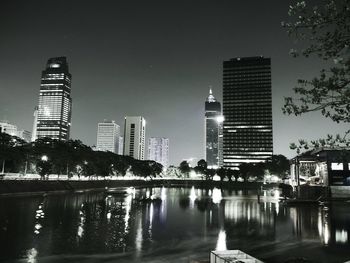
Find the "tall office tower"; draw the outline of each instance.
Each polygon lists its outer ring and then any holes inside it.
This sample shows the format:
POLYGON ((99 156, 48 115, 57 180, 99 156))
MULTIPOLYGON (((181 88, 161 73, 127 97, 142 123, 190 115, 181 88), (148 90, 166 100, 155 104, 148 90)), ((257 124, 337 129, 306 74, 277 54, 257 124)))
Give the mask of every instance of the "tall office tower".
POLYGON ((215 98, 212 94, 211 88, 209 91, 209 95, 205 103, 205 156, 208 167, 215 169, 219 167, 220 163, 221 156, 220 151, 221 142, 220 136, 222 136, 221 131, 222 126, 221 105, 215 98))
POLYGON ((98 123, 97 139, 96 150, 101 151, 109 151, 114 153, 118 153, 119 147, 120 126, 113 121, 110 121, 104 120, 104 122, 98 123))
POLYGON ((262 162, 273 155, 272 119, 272 103, 271 80, 271 62, 270 58, 258 57, 248 57, 246 58, 234 58, 223 63, 223 114, 225 118, 223 130, 223 149, 224 167, 233 169, 237 169, 241 163, 253 163, 262 162))
POLYGON ((169 139, 167 138, 155 138, 153 137, 148 139, 148 159, 151 160, 155 161, 163 165, 163 168, 167 168, 169 164, 169 139))
POLYGON ((124 143, 123 142, 124 140, 122 136, 120 136, 119 139, 119 144, 118 153, 119 155, 123 155, 123 147, 124 143))
POLYGON ((50 58, 47 63, 46 68, 42 73, 38 110, 37 114, 36 131, 36 135, 35 139, 45 137, 49 137, 53 139, 64 140, 68 140, 70 135, 71 118, 72 100, 70 95, 71 91, 71 75, 69 72, 67 61, 65 57, 58 57, 54 58, 50 58))
POLYGON ((144 160, 145 150, 145 134, 146 122, 144 118, 140 116, 125 116, 124 135, 124 145, 123 149, 124 155, 130 156, 136 159, 144 160))
POLYGON ((37 136, 37 127, 38 111, 38 106, 36 106, 34 110, 33 116, 34 118, 32 130, 32 134, 31 141, 34 142, 36 140, 37 136))

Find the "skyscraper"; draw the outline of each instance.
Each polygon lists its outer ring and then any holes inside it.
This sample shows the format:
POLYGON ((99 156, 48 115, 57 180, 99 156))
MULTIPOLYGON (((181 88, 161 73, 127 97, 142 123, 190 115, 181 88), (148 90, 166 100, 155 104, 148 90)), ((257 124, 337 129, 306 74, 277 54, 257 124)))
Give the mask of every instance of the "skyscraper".
POLYGON ((205 157, 208 167, 216 169, 220 166, 220 156, 221 158, 220 151, 220 140, 219 140, 221 133, 222 122, 221 109, 221 104, 215 98, 212 94, 211 88, 209 91, 209 95, 205 103, 205 157))
POLYGON ((153 137, 148 139, 148 159, 151 160, 155 161, 163 165, 163 168, 167 168, 169 164, 169 139, 167 138, 155 138, 153 137))
POLYGON ((34 118, 33 124, 32 133, 31 141, 34 142, 37 138, 37 128, 38 112, 38 106, 36 106, 34 110, 33 116, 34 118))
POLYGON ((119 155, 123 155, 123 150, 124 140, 122 136, 119 137, 119 142, 118 153, 119 155))
POLYGON ((271 80, 271 62, 270 58, 258 57, 248 57, 246 58, 234 58, 223 63, 223 114, 225 118, 223 130, 223 149, 224 167, 233 169, 237 169, 241 163, 253 163, 262 162, 273 155, 272 119, 272 103, 271 80))
POLYGON ((109 151, 114 153, 118 153, 119 147, 120 126, 113 121, 110 121, 104 120, 104 122, 98 123, 97 137, 96 150, 101 151, 109 151))
POLYGON ((49 137, 53 139, 64 140, 68 140, 70 135, 72 100, 70 95, 71 93, 71 75, 69 72, 67 61, 65 57, 58 57, 54 58, 50 58, 47 63, 44 71, 42 71, 41 83, 39 101, 37 116, 36 129, 36 138, 49 137))
POLYGON ((124 135, 124 148, 123 146, 124 155, 130 156, 136 159, 144 160, 145 152, 145 136, 146 122, 144 118, 140 116, 125 116, 124 135))

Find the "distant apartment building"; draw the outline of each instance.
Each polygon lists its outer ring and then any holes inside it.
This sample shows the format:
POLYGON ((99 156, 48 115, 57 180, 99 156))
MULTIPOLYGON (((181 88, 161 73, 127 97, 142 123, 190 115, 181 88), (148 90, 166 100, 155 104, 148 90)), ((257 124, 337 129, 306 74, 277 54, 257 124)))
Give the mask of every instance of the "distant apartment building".
POLYGON ((8 121, 0 121, 0 132, 5 133, 6 133, 12 136, 16 136, 22 139, 27 142, 30 142, 31 140, 31 134, 29 131, 21 129, 21 130, 18 129, 16 125, 12 124, 8 121))
POLYGON ((205 103, 205 157, 208 167, 215 169, 222 165, 222 124, 223 118, 221 114, 221 104, 215 98, 212 93, 211 88, 209 91, 209 95, 205 103))
POLYGON ((155 161, 163 165, 163 168, 167 168, 169 165, 169 139, 167 138, 155 138, 153 137, 148 139, 148 159, 151 160, 155 161))
POLYGON ((248 57, 244 58, 234 58, 223 63, 223 114, 225 118, 223 128, 223 148, 224 168, 237 169, 241 163, 255 163, 262 162, 271 157, 273 153, 272 114, 271 68, 271 62, 270 58, 258 57, 248 57))
POLYGON ((109 151, 114 153, 118 153, 119 151, 120 126, 113 121, 110 121, 104 120, 104 122, 98 123, 97 136, 96 150, 99 151, 109 151))
POLYGON ((123 155, 130 156, 136 159, 143 160, 145 159, 145 138, 146 126, 146 122, 144 118, 140 116, 125 116, 124 135, 124 140, 123 155))
POLYGON ((47 62, 45 70, 42 71, 39 100, 37 113, 33 117, 37 119, 34 130, 35 132, 35 139, 40 138, 47 137, 60 140, 67 140, 70 138, 71 116, 72 109, 71 88, 71 81, 72 77, 69 71, 66 57, 57 57, 53 58, 50 58, 47 62))
POLYGON ((12 125, 9 121, 5 120, 2 120, 4 121, 0 121, 0 132, 8 134, 12 136, 17 136, 17 126, 13 124, 12 125))
POLYGON ((26 130, 18 130, 17 132, 17 136, 27 142, 31 142, 32 136, 31 132, 26 130))

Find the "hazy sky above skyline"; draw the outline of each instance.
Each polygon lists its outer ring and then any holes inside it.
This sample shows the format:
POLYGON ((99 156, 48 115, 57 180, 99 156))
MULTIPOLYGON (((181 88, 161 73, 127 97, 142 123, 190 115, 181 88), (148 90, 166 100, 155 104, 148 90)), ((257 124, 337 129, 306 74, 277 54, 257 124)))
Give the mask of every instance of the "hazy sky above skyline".
POLYGON ((184 158, 193 157, 199 159, 204 157, 204 101, 208 95, 209 85, 213 86, 213 94, 222 102, 222 61, 237 57, 263 55, 272 59, 273 121, 274 151, 291 157, 295 153, 288 148, 289 143, 301 138, 311 139, 321 137, 329 133, 343 133, 346 125, 338 125, 315 113, 299 117, 290 117, 282 115, 283 96, 291 95, 297 78, 310 78, 320 70, 320 62, 316 59, 296 59, 289 56, 289 49, 293 47, 293 41, 281 26, 281 21, 288 19, 287 12, 291 1, 272 0, 268 1, 234 1, 230 0, 212 1, 74 1, 6 1, 1 2, 0 15, 0 119, 6 119, 23 129, 32 130, 33 110, 38 102, 41 72, 44 68, 48 57, 67 56, 72 78, 72 95, 73 103, 71 136, 89 145, 96 144, 97 123, 106 119, 112 119, 122 126, 126 115, 143 115, 147 121, 146 137, 166 137, 170 139, 170 163, 177 164, 184 158))

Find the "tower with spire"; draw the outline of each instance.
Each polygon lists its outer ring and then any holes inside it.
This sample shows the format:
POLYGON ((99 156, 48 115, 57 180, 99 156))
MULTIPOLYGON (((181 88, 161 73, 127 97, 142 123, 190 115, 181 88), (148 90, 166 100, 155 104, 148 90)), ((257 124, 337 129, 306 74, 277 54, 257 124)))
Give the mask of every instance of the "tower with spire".
POLYGON ((221 114, 221 104, 217 101, 213 95, 212 89, 213 88, 209 87, 209 95, 205 103, 205 157, 208 167, 215 169, 222 166, 222 152, 221 150, 222 148, 222 124, 223 118, 221 114))

